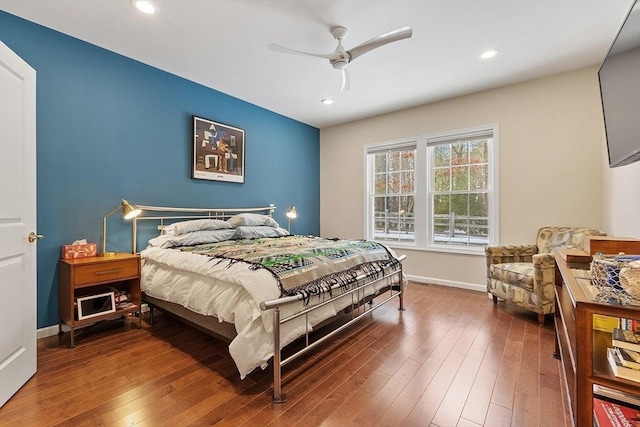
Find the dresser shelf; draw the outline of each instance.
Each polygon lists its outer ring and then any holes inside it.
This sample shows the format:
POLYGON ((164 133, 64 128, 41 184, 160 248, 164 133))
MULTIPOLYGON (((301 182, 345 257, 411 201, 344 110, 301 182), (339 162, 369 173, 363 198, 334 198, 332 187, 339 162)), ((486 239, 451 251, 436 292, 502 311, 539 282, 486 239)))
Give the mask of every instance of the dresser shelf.
POLYGON ((573 426, 593 426, 593 399, 600 396, 594 392, 594 386, 602 386, 631 395, 640 399, 640 383, 619 378, 612 373, 607 360, 606 349, 612 346, 611 333, 594 329, 594 315, 640 320, 640 307, 626 306, 597 302, 593 299, 595 294, 588 278, 591 257, 587 254, 569 254, 565 251, 556 254, 556 284, 555 288, 556 304, 555 312, 556 350, 562 361, 561 365, 565 381, 573 426))

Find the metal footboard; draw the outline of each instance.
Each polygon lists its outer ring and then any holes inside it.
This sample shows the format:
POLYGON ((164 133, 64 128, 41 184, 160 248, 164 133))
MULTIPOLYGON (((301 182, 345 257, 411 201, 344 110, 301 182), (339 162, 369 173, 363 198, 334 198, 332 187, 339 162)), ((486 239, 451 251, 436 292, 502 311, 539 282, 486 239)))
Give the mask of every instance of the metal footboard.
MULTIPOLYGON (((282 391, 282 368, 305 354, 359 320, 379 307, 396 297, 399 299, 399 310, 404 311, 403 295, 404 289, 404 283, 402 273, 402 263, 400 269, 373 280, 367 281, 368 277, 364 274, 357 277, 357 282, 361 282, 356 287, 332 297, 322 302, 293 315, 281 319, 280 307, 293 302, 301 300, 304 296, 298 295, 259 303, 262 311, 273 310, 273 341, 274 347, 273 370, 273 403, 286 403, 286 396, 282 391), (308 317, 309 313, 348 295, 351 295, 352 319, 318 339, 310 343, 309 336, 308 317), (281 326, 304 315, 305 320, 305 343, 304 347, 283 360, 281 349, 281 326), (396 289, 394 284, 390 284, 389 295, 383 300, 374 304, 360 304, 365 298, 365 288, 380 281, 384 280, 397 275, 399 276, 399 282, 396 289)), ((401 263, 407 256, 403 255, 397 258, 401 263)), ((337 284, 333 289, 341 288, 337 284)))

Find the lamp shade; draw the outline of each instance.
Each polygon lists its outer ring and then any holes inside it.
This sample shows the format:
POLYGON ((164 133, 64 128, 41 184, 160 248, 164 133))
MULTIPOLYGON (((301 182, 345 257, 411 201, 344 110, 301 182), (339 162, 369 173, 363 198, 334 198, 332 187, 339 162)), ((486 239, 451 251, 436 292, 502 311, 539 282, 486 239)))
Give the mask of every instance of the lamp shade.
POLYGON ((137 216, 141 213, 141 211, 136 205, 130 204, 127 200, 123 199, 122 198, 121 205, 123 210, 123 214, 124 218, 128 220, 133 218, 137 216))

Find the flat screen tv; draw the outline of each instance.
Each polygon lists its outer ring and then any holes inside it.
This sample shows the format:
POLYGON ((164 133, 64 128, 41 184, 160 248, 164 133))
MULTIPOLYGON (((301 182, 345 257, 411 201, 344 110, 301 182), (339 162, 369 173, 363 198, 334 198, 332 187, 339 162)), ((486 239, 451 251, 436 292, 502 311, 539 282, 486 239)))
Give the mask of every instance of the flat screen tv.
POLYGON ((598 73, 604 118, 608 153, 609 167, 616 167, 626 165, 640 160, 640 0, 636 0, 629 13, 602 65, 598 73))

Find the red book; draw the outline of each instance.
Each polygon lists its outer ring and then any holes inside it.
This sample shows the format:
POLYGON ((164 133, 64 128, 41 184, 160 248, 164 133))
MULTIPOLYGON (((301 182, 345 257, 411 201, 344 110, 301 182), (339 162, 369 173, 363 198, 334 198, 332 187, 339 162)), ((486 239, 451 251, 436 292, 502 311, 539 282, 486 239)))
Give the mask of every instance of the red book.
POLYGON ((593 398, 593 410, 596 421, 595 425, 602 427, 640 427, 640 409, 636 409, 630 406, 614 403, 596 398, 593 398))

